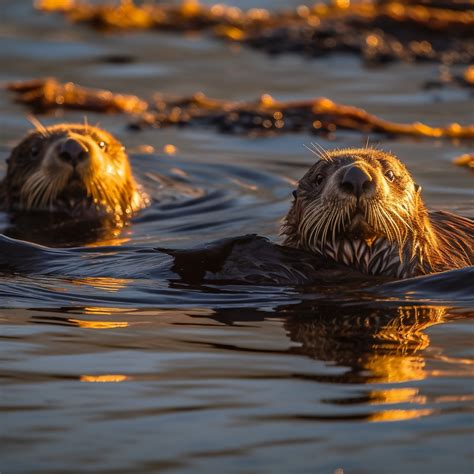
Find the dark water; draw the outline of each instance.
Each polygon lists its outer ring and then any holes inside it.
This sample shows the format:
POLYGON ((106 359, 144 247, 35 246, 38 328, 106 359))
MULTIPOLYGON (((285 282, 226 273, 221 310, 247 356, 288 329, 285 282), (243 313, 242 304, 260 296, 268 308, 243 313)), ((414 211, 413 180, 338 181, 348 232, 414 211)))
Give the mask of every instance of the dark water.
MULTIPOLYGON (((128 145, 135 174, 156 200, 120 235, 108 235, 91 247, 71 249, 46 249, 1 238, 2 261, 22 262, 21 268, 0 275, 1 378, 0 471, 47 473, 90 472, 234 472, 399 473, 470 473, 473 469, 473 353, 474 276, 472 268, 417 280, 354 291, 349 288, 295 287, 182 283, 170 272, 171 257, 152 251, 157 247, 189 248, 212 240, 252 232, 277 240, 279 221, 286 213, 294 184, 315 158, 303 146, 315 138, 304 134, 254 138, 227 136, 204 130, 172 129, 134 133, 126 129, 126 117, 88 114, 89 123, 99 122, 128 145), (178 148, 174 156, 163 152, 166 143, 178 148), (147 154, 137 151, 146 143, 156 150, 147 154), (161 176, 170 179, 163 189, 161 176)), ((354 56, 335 56, 311 62, 295 56, 271 57, 201 37, 151 34, 101 35, 33 11, 29 1, 3 0, 0 30, 1 81, 52 75, 86 85, 149 96, 156 91, 185 95, 202 89, 207 95, 227 99, 253 99, 265 91, 283 100, 319 96, 362 107, 395 121, 473 122, 473 99, 462 89, 422 90, 423 82, 437 76, 437 66, 396 64, 367 71, 354 56), (107 63, 103 58, 118 54, 129 55, 134 61, 121 65, 107 63)), ((369 139, 400 156, 420 183, 428 206, 474 216, 474 192, 469 172, 450 163, 452 157, 472 150, 472 143, 405 139, 384 139, 374 136, 369 139)), ((23 109, 4 91, 0 93, 1 168, 13 144, 30 128, 23 109)), ((317 139, 325 147, 364 146, 367 136, 340 132, 332 139, 317 139)), ((82 115, 70 112, 41 118, 45 124, 84 119, 82 115)), ((291 2, 260 1, 259 5, 277 7, 291 2)), ((9 228, 8 215, 0 215, 2 229, 9 228)))

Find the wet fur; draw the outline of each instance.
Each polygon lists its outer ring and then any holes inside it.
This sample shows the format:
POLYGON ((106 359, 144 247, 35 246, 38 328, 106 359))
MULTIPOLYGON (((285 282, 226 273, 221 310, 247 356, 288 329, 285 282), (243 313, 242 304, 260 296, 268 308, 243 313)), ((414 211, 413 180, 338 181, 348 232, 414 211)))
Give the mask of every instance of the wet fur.
POLYGON ((300 180, 295 198, 281 228, 281 234, 285 236, 284 245, 305 249, 330 258, 366 273, 403 278, 469 266, 474 263, 472 243, 474 239, 474 221, 446 212, 428 212, 421 197, 421 190, 414 182, 407 170, 394 155, 376 149, 349 149, 321 152, 320 159, 300 180), (344 194, 337 185, 338 170, 355 162, 369 171, 375 185, 373 194, 356 201, 356 197, 344 194), (396 175, 391 183, 385 176, 389 169, 396 175), (354 213, 358 205, 362 215, 356 218, 354 213), (363 219, 359 227, 356 219, 363 219))
POLYGON ((77 216, 89 217, 98 217, 106 215, 114 215, 119 218, 129 216, 146 204, 147 199, 133 178, 128 158, 123 146, 109 133, 97 127, 79 124, 61 124, 49 127, 39 127, 25 138, 13 149, 9 158, 6 176, 0 184, 0 197, 3 209, 9 211, 29 212, 33 211, 60 212, 77 216), (87 167, 81 168, 80 181, 73 192, 70 184, 72 170, 48 156, 55 153, 54 144, 69 136, 78 137, 87 144, 91 157, 87 167), (99 147, 101 141, 107 145, 103 150, 99 147))

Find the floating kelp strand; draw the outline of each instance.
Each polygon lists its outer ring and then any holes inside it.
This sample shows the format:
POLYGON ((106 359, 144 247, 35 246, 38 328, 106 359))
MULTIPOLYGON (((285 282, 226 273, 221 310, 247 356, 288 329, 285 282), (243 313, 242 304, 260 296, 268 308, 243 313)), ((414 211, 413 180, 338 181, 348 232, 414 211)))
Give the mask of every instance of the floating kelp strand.
POLYGON ((22 81, 7 84, 7 88, 17 94, 17 100, 32 107, 36 112, 44 112, 51 109, 60 108, 64 108, 84 110, 95 112, 110 113, 123 112, 129 114, 139 114, 144 112, 148 107, 148 103, 133 95, 117 94, 107 90, 93 89, 85 88, 71 82, 65 83, 60 83, 53 78, 44 78, 27 81, 22 81))
POLYGON ((467 153, 455 158, 453 161, 453 163, 459 166, 463 166, 468 168, 472 171, 474 172, 474 153, 467 153))
POLYGON ((27 105, 38 113, 60 108, 82 110, 105 113, 124 113, 135 116, 130 125, 134 130, 149 127, 160 128, 173 125, 210 126, 227 133, 277 133, 305 131, 316 133, 332 133, 340 129, 351 130, 367 133, 383 133, 398 136, 403 135, 436 138, 474 138, 474 125, 464 125, 452 123, 445 126, 435 127, 419 122, 406 124, 387 121, 358 107, 336 103, 325 97, 300 101, 279 101, 264 93, 258 101, 242 102, 219 100, 209 98, 201 93, 186 97, 176 98, 156 95, 154 99, 148 102, 136 96, 123 94, 118 94, 105 90, 85 88, 71 82, 63 84, 54 79, 50 78, 8 84, 8 89, 17 94, 17 101, 27 105))

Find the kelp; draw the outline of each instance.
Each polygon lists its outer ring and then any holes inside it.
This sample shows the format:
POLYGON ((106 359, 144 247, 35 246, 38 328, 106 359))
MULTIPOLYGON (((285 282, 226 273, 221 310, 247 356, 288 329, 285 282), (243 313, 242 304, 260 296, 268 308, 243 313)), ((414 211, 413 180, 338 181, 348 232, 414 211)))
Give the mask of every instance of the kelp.
POLYGON ((106 113, 122 112, 130 114, 137 114, 142 113, 148 108, 148 104, 136 96, 132 95, 115 94, 106 90, 98 90, 81 87, 71 82, 63 84, 52 78, 36 79, 29 81, 21 81, 8 84, 7 88, 17 94, 18 101, 29 106, 36 112, 43 113, 51 109, 62 108, 84 110, 93 112, 106 113))
POLYGON ((454 164, 458 165, 459 166, 463 166, 469 168, 473 173, 474 171, 474 153, 467 153, 457 157, 453 160, 454 164))
POLYGON ((474 9, 470 3, 457 3, 436 1, 422 2, 385 1, 369 3, 352 2, 348 0, 335 0, 329 5, 318 3, 311 7, 302 5, 294 9, 276 11, 254 8, 245 11, 239 8, 217 4, 209 6, 201 5, 197 0, 187 0, 178 5, 157 3, 136 4, 133 0, 123 0, 119 3, 92 4, 85 0, 36 0, 38 10, 63 13, 71 22, 86 24, 96 28, 122 30, 155 30, 180 32, 193 31, 206 31, 215 36, 256 48, 275 54, 290 52, 314 56, 319 56, 337 51, 356 53, 369 62, 380 62, 392 60, 418 61, 423 60, 437 61, 448 64, 473 62, 474 56, 474 9))
POLYGON ((474 138, 474 125, 461 125, 455 122, 438 128, 420 122, 405 124, 388 121, 357 107, 337 103, 325 97, 299 101, 279 101, 266 94, 255 101, 241 102, 211 99, 200 92, 188 97, 175 98, 158 94, 148 101, 133 95, 118 94, 105 90, 85 88, 71 82, 64 84, 52 78, 10 83, 7 88, 16 94, 17 101, 28 106, 36 113, 42 113, 57 109, 72 109, 103 113, 124 113, 131 116, 130 128, 137 130, 145 128, 161 128, 171 126, 190 126, 213 127, 222 132, 237 134, 277 134, 285 132, 306 132, 331 134, 339 130, 350 130, 366 133, 379 133, 397 136, 407 136, 438 138, 474 138))

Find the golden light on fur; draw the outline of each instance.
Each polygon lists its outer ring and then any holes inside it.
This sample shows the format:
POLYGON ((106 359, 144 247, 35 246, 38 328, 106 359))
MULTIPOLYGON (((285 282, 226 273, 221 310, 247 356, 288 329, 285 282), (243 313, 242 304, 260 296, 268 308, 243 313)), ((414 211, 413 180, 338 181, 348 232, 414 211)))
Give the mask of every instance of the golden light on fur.
POLYGON ((474 224, 471 220, 447 213, 428 213, 421 198, 421 188, 415 184, 407 170, 394 155, 370 148, 327 151, 314 145, 312 150, 320 159, 305 175, 299 183, 293 204, 283 223, 281 232, 285 237, 284 244, 323 255, 369 274, 386 275, 400 278, 471 265, 473 261, 472 245, 474 233, 474 224))
POLYGON ((85 118, 84 124, 62 124, 45 127, 34 117, 29 117, 36 130, 25 138, 12 152, 8 162, 7 174, 0 187, 7 208, 16 211, 64 212, 76 216, 99 217, 103 215, 115 215, 118 220, 129 216, 147 204, 148 198, 133 177, 128 158, 123 146, 109 133, 97 127, 90 126, 85 118))

